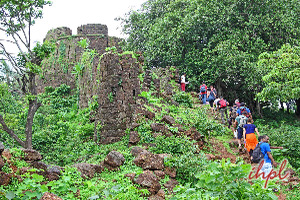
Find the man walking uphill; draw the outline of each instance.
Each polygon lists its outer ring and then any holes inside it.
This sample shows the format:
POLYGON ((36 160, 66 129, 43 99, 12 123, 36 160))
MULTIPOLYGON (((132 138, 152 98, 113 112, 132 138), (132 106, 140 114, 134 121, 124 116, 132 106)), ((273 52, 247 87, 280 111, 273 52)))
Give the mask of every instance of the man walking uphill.
POLYGON ((201 86, 200 87, 200 92, 203 104, 206 104, 207 90, 207 86, 206 86, 204 81, 203 81, 201 86))
POLYGON ((271 156, 271 151, 269 143, 268 145, 269 139, 269 137, 267 135, 263 135, 261 138, 261 142, 260 147, 261 151, 264 156, 264 163, 261 169, 261 171, 265 173, 265 175, 267 175, 271 172, 272 168, 272 163, 276 168, 277 166, 277 164, 274 159, 272 155, 271 156))
POLYGON ((225 122, 226 122, 224 118, 224 113, 226 116, 226 120, 228 119, 227 106, 230 104, 222 97, 220 97, 220 101, 217 103, 219 106, 219 111, 220 109, 222 123, 225 124, 225 122))
POLYGON ((238 125, 237 131, 238 133, 238 141, 240 151, 242 149, 241 144, 241 140, 243 137, 243 130, 244 126, 247 122, 248 118, 246 117, 247 113, 245 110, 242 114, 242 115, 237 116, 235 120, 235 125, 238 125))
POLYGON ((236 115, 242 115, 242 112, 246 112, 247 119, 248 118, 252 118, 251 112, 249 108, 246 107, 244 102, 243 101, 240 105, 240 106, 236 113, 238 114, 236 115))

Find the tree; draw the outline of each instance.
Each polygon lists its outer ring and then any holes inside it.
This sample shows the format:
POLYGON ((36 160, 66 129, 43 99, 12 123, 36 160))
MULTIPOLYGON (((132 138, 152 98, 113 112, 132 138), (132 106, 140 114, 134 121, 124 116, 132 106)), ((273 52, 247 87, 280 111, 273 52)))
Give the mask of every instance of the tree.
POLYGON ((148 0, 138 11, 132 11, 122 20, 124 33, 129 35, 126 48, 132 50, 143 51, 145 56, 148 67, 162 67, 174 65, 179 67, 182 72, 186 72, 190 83, 189 88, 197 90, 202 80, 216 85, 219 92, 231 100, 237 97, 252 104, 256 93, 261 87, 259 77, 255 70, 255 64, 260 54, 267 51, 274 51, 280 48, 284 43, 299 44, 300 28, 300 2, 296 0, 287 1, 283 0, 270 1, 266 0, 224 0, 220 1, 214 0, 209 1, 201 0, 148 0))
POLYGON ((265 84, 261 92, 257 94, 257 98, 262 101, 270 101, 276 103, 277 100, 287 102, 291 100, 295 100, 297 107, 296 113, 299 117, 300 113, 300 46, 292 46, 287 44, 282 46, 282 48, 277 51, 269 53, 266 52, 261 54, 259 57, 258 66, 258 70, 264 74, 262 79, 265 84))
POLYGON ((13 130, 9 128, 5 122, 4 114, 0 113, 0 120, 1 128, 17 141, 22 147, 32 149, 32 131, 33 119, 36 111, 41 105, 36 96, 37 94, 35 82, 35 75, 40 72, 40 67, 42 60, 50 54, 54 50, 54 46, 47 42, 42 45, 38 43, 35 48, 31 49, 31 28, 34 24, 35 20, 42 17, 42 11, 43 7, 50 4, 50 1, 40 0, 25 0, 21 1, 11 0, 2 0, 0 3, 0 31, 1 31, 10 37, 4 40, 2 39, 0 43, 1 54, 19 76, 21 76, 21 91, 27 96, 28 102, 28 111, 25 132, 26 136, 26 140, 22 141, 14 132, 13 130), (8 42, 16 46, 20 52, 18 57, 14 57, 11 53, 7 51, 7 46, 4 42, 8 42))

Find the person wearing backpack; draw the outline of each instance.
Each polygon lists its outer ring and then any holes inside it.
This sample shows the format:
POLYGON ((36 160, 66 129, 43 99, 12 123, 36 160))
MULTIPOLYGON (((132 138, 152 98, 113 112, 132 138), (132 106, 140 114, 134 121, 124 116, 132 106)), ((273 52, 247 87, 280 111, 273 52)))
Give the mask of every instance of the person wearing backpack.
POLYGON ((217 95, 216 98, 213 102, 213 108, 214 118, 217 119, 219 114, 218 101, 219 103, 220 99, 217 95))
POLYGON ((237 111, 237 115, 241 115, 243 112, 247 112, 246 116, 249 118, 252 118, 251 112, 249 108, 246 107, 244 102, 243 101, 240 105, 240 107, 237 111))
POLYGON ((268 142, 269 142, 269 137, 267 135, 263 135, 261 138, 261 142, 259 143, 261 152, 264 156, 263 158, 264 162, 263 167, 262 165, 261 171, 265 173, 265 177, 266 176, 270 173, 272 169, 272 164, 275 167, 277 167, 277 164, 274 159, 271 153, 271 148, 268 142))
POLYGON ((254 150, 258 143, 258 141, 256 137, 255 132, 256 132, 259 138, 260 135, 257 128, 253 123, 253 120, 250 118, 248 118, 247 122, 248 123, 243 126, 243 136, 245 144, 245 146, 250 156, 251 159, 253 151, 254 150))
POLYGON ((207 101, 209 102, 211 108, 211 112, 214 113, 214 110, 213 106, 214 100, 215 100, 217 96, 217 92, 215 88, 214 89, 213 85, 210 85, 209 93, 207 101))
MULTIPOLYGON (((251 159, 251 162, 255 163, 259 163, 264 157, 264 155, 261 151, 260 146, 262 144, 262 140, 264 136, 259 136, 258 139, 259 142, 253 151, 251 159)), ((281 149, 282 151, 283 147, 278 147, 270 146, 270 149, 281 149)))
POLYGON ((206 86, 204 81, 203 81, 201 86, 200 87, 200 93, 202 100, 203 104, 206 104, 207 92, 207 86, 206 86))
POLYGON ((247 122, 248 118, 246 117, 247 113, 247 112, 244 111, 242 114, 242 115, 237 116, 235 120, 235 126, 239 127, 237 128, 238 136, 237 134, 238 140, 239 148, 240 152, 242 149, 241 145, 241 141, 243 137, 243 128, 244 126, 247 122))
POLYGON ((237 107, 236 103, 234 103, 232 107, 231 107, 229 111, 230 121, 228 128, 230 128, 231 125, 234 124, 235 120, 237 116, 238 105, 237 107))
POLYGON ((216 104, 218 104, 221 115, 221 119, 223 124, 225 124, 226 121, 224 119, 224 112, 226 116, 226 120, 228 119, 227 106, 230 104, 222 97, 220 97, 220 101, 216 104))

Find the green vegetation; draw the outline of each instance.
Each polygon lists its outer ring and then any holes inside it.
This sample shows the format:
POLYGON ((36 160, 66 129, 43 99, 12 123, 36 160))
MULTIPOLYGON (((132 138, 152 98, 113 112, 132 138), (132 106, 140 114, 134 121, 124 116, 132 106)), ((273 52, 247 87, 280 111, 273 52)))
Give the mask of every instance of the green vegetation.
MULTIPOLYGON (((45 192, 50 192, 65 200, 86 199, 136 200, 149 198, 150 192, 125 176, 130 173, 138 176, 145 171, 136 165, 129 144, 131 131, 135 131, 141 140, 135 145, 155 154, 164 154, 164 166, 171 170, 176 170, 176 179, 179 183, 171 193, 164 184, 173 179, 171 173, 159 181, 165 194, 165 199, 175 200, 188 199, 223 200, 227 199, 268 200, 278 199, 276 195, 285 194, 289 200, 300 199, 299 186, 282 185, 280 179, 269 180, 268 188, 264 188, 265 180, 249 180, 248 175, 252 169, 227 142, 232 139, 232 131, 211 118, 209 106, 197 106, 198 99, 192 97, 190 93, 178 91, 177 75, 175 71, 186 72, 190 83, 187 88, 198 91, 200 83, 204 80, 209 84, 214 84, 229 101, 237 97, 250 104, 252 111, 255 106, 258 112, 254 122, 260 133, 269 135, 271 146, 283 146, 284 150, 271 150, 276 161, 288 160, 287 167, 295 171, 300 176, 300 122, 294 113, 288 113, 277 109, 278 102, 296 101, 296 115, 299 111, 299 40, 300 4, 298 0, 251 1, 229 0, 216 1, 182 0, 153 0, 145 2, 140 10, 129 13, 123 21, 125 33, 130 34, 122 52, 115 47, 107 47, 105 51, 127 59, 138 59, 140 55, 134 51, 142 51, 145 58, 144 71, 147 67, 152 69, 151 79, 161 79, 161 88, 155 88, 153 80, 150 84, 150 91, 142 91, 135 100, 146 103, 140 107, 148 114, 139 114, 133 117, 139 125, 134 130, 126 129, 121 140, 112 144, 102 144, 94 138, 95 130, 100 133, 103 126, 96 118, 99 105, 96 95, 87 97, 89 101, 87 108, 79 108, 79 95, 86 95, 85 90, 97 88, 89 88, 92 81, 100 83, 102 76, 93 77, 101 65, 94 69, 94 59, 99 57, 97 51, 89 48, 88 39, 82 39, 76 44, 67 44, 61 41, 39 43, 31 50, 30 41, 19 41, 16 33, 22 33, 30 40, 30 31, 25 31, 34 24, 34 19, 42 18, 42 8, 51 3, 43 0, 25 0, 22 4, 12 1, 5 1, 0 3, 3 8, 0 14, 0 30, 13 37, 15 44, 25 44, 26 53, 19 47, 20 53, 17 59, 5 51, 5 47, 0 45, 0 55, 5 57, 10 63, 2 61, 0 65, 0 140, 10 152, 11 158, 2 156, 4 164, 1 168, 1 178, 8 174, 12 175, 9 184, 0 186, 0 199, 26 200, 40 199, 45 192), (126 161, 116 170, 111 171, 106 168, 100 173, 96 173, 92 178, 83 178, 74 166, 78 163, 85 163, 101 165, 108 154, 113 150, 121 153, 126 161), (37 75, 46 81, 46 72, 52 72, 53 67, 60 67, 63 73, 73 73, 78 84, 72 91, 70 86, 63 84, 55 88, 45 87, 45 92, 38 94, 35 82, 37 75), (62 170, 58 180, 50 180, 43 175, 45 170, 32 167, 24 160, 25 156, 20 147, 34 149, 42 153, 44 164, 61 166, 62 170), (83 51, 76 63, 70 63, 65 49, 79 46, 83 51), (224 151, 218 152, 218 147, 213 152, 209 146, 215 141, 222 145, 227 153, 237 157, 235 162, 225 159, 224 151), (162 77, 159 68, 173 66, 164 71, 167 77, 162 77), (162 120, 167 114, 175 123, 167 123, 162 120), (154 132, 154 125, 164 130, 154 132), (262 103, 267 106, 260 110, 262 103), (217 155, 207 155, 208 151, 217 155)), ((106 94, 107 101, 118 103, 117 94, 111 92, 106 94)), ((145 71, 138 75, 140 82, 144 81, 145 71)), ((126 80, 116 79, 116 83, 121 87, 126 80)), ((73 36, 62 36, 70 42, 73 36)), ((130 104, 130 109, 136 108, 130 104)))
MULTIPOLYGON (((94 124, 89 121, 89 114, 93 106, 87 108, 82 110, 77 107, 76 97, 67 85, 62 85, 57 88, 47 87, 44 93, 39 97, 43 102, 43 106, 38 110, 34 119, 34 129, 33 146, 44 156, 43 162, 64 166, 65 170, 57 181, 46 181, 43 176, 32 173, 22 175, 23 181, 19 182, 16 178, 9 186, 0 186, 0 193, 8 199, 25 199, 40 198, 44 192, 48 191, 57 195, 64 199, 100 199, 104 198, 113 199, 144 199, 140 196, 148 190, 140 190, 138 185, 132 183, 128 178, 124 178, 124 174, 131 173, 141 174, 143 170, 133 164, 133 158, 128 147, 129 135, 125 136, 120 142, 107 145, 98 145, 92 141, 94 124), (105 156, 112 150, 118 151, 124 155, 125 163, 121 166, 119 171, 111 171, 105 170, 101 174, 97 174, 91 179, 83 179, 75 168, 70 167, 75 163, 82 162, 97 164, 104 160, 105 156)), ((179 134, 178 128, 166 124, 166 128, 175 134, 171 137, 161 136, 153 137, 150 125, 154 123, 159 123, 163 116, 167 114, 175 119, 176 123, 182 123, 184 131, 194 127, 207 138, 220 136, 224 139, 230 137, 230 130, 207 118, 205 109, 190 107, 184 104, 177 106, 160 102, 164 99, 153 96, 151 91, 141 93, 157 108, 161 108, 161 112, 157 112, 154 120, 141 119, 139 127, 136 128, 141 138, 140 144, 147 143, 156 143, 155 147, 150 145, 148 150, 154 153, 168 153, 170 157, 165 158, 165 165, 177 169, 177 179, 180 184, 174 189, 175 195, 166 193, 166 199, 218 199, 225 196, 229 199, 239 198, 248 199, 276 199, 272 190, 273 187, 279 187, 272 181, 267 189, 263 189, 264 181, 256 181, 252 186, 248 183, 246 178, 251 167, 242 162, 232 163, 228 161, 214 162, 208 160, 203 152, 199 152, 197 145, 187 137, 179 134)), ((20 167, 27 166, 27 163, 23 162, 18 158, 22 157, 17 149, 12 149, 14 158, 14 165, 20 167)), ((4 166, 3 171, 10 172, 9 166, 4 166)), ((168 176, 160 182, 164 183, 169 180, 168 176)), ((5 132, 0 133, 8 138, 5 132)), ((13 119, 18 113, 13 113, 13 119)), ((154 108, 148 106, 149 110, 154 108)), ((12 144, 8 142, 4 145, 12 144)), ((294 195, 292 190, 290 195, 294 195)))
POLYGON ((188 185, 184 186, 177 186, 174 190, 176 194, 172 199, 213 199, 211 200, 218 199, 279 199, 272 193, 271 188, 267 189, 262 189, 262 183, 259 181, 255 181, 255 183, 251 185, 246 181, 246 177, 251 165, 245 165, 233 164, 227 160, 227 162, 223 159, 220 164, 215 162, 207 164, 202 168, 204 168, 201 172, 196 174, 197 181, 195 185, 193 186, 188 185))
POLYGON ((265 75, 261 78, 265 84, 265 86, 261 92, 257 94, 258 99, 265 101, 271 101, 275 106, 278 99, 282 102, 287 102, 292 99, 295 99, 297 107, 296 113, 300 116, 300 52, 300 48, 297 46, 292 47, 292 46, 287 44, 282 46, 282 48, 277 51, 270 53, 264 53, 260 55, 258 63, 258 70, 265 75))
MULTIPOLYGON (((300 17, 299 13, 300 5, 298 0, 287 1, 283 0, 268 1, 230 0, 213 0, 209 1, 191 0, 152 0, 144 3, 138 10, 132 11, 123 18, 123 32, 129 35, 124 48, 130 50, 143 51, 147 67, 154 67, 177 66, 181 73, 186 72, 189 81, 188 90, 198 91, 203 80, 208 84, 214 84, 218 91, 222 90, 222 94, 228 100, 232 101, 238 97, 252 106, 256 94, 268 84, 272 85, 272 81, 262 80, 262 76, 268 76, 269 71, 257 70, 257 63, 265 56, 282 49, 289 49, 287 43, 296 51, 299 44, 300 28, 300 17)), ((280 68, 273 66, 277 69, 269 72, 277 76, 282 76, 297 71, 299 75, 299 61, 292 70, 286 67, 280 68), (283 74, 276 72, 286 70, 283 74)), ((289 88, 284 82, 300 79, 290 75, 287 81, 280 81, 282 86, 289 88)), ((292 94, 298 94, 295 99, 299 98, 299 90, 294 90, 292 94)), ((288 96, 288 100, 294 99, 294 96, 288 96)), ((297 87, 300 81, 295 81, 297 87)), ((271 91, 277 90, 275 86, 271 91)), ((274 58, 270 63, 271 67, 273 62, 274 58)), ((253 105, 252 110, 257 107, 253 105)), ((296 77, 300 76, 293 73, 296 77)), ((258 65, 263 67, 266 65, 258 65)))
POLYGON ((275 154, 275 158, 278 160, 282 160, 283 158, 287 158, 290 164, 298 170, 300 167, 300 163, 299 159, 300 155, 300 124, 299 120, 292 115, 285 113, 282 111, 271 111, 267 109, 263 112, 266 118, 262 119, 255 119, 255 123, 258 127, 261 134, 266 134, 270 136, 270 142, 271 146, 281 146, 285 149, 281 151, 278 150, 274 150, 275 154))

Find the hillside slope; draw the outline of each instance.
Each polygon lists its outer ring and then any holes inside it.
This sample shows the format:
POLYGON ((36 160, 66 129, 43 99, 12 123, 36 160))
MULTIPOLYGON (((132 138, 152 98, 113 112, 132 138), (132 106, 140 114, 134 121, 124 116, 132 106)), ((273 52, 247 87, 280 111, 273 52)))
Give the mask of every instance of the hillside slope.
POLYGON ((285 199, 284 193, 289 189, 288 199, 299 198, 297 180, 295 176, 286 183, 287 186, 281 186, 282 181, 270 180, 267 189, 262 188, 266 182, 259 180, 248 180, 248 175, 251 169, 251 165, 243 163, 249 163, 245 154, 240 155, 234 145, 231 146, 232 134, 231 130, 221 124, 210 116, 208 106, 202 106, 197 99, 188 93, 176 92, 170 98, 158 97, 156 92, 150 89, 141 93, 140 97, 144 100, 144 110, 137 117, 137 122, 131 128, 126 130, 126 135, 119 142, 105 145, 92 142, 94 124, 90 120, 90 115, 93 105, 85 109, 79 109, 73 106, 76 102, 73 96, 64 95, 59 98, 49 95, 49 104, 38 112, 36 122, 36 132, 34 140, 35 148, 43 155, 43 163, 37 152, 28 153, 15 148, 9 150, 5 150, 2 154, 0 197, 4 199, 44 199, 48 196, 52 196, 52 199, 209 199, 279 199, 285 199), (55 109, 52 105, 59 105, 63 102, 70 103, 55 109), (50 113, 46 116, 41 114, 46 110, 50 113), (272 192, 275 187, 280 192, 272 192))

